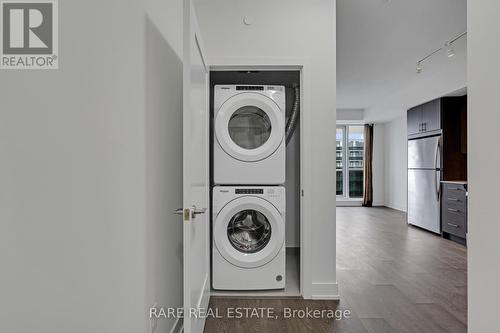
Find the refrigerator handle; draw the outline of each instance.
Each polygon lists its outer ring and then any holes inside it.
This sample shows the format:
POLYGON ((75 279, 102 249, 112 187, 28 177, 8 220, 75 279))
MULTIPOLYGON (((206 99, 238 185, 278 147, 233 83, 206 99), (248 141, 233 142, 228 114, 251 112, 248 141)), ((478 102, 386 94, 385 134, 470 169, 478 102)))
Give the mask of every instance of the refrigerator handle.
POLYGON ((440 164, 438 169, 438 160, 440 159, 441 153, 441 139, 438 139, 438 141, 436 147, 434 164, 434 168, 436 173, 436 184, 435 182, 436 189, 437 199, 439 202, 441 193, 440 184, 441 177, 439 176, 441 175, 440 164))

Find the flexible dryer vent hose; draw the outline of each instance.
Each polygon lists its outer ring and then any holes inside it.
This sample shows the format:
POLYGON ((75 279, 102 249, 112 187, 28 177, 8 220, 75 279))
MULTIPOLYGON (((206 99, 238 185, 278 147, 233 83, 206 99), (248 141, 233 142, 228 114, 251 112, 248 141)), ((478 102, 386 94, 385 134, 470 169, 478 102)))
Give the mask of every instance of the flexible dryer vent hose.
POLYGON ((294 86, 295 98, 291 113, 288 119, 286 126, 286 130, 285 134, 286 144, 288 145, 289 142, 293 136, 295 130, 297 125, 299 113, 300 97, 300 87, 298 86, 294 86))

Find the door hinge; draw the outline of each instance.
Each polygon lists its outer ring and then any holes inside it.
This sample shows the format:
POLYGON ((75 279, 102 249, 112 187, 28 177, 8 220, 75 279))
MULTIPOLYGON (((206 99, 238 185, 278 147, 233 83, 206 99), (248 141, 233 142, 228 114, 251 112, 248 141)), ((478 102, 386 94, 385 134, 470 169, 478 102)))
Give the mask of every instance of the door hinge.
POLYGON ((302 188, 301 192, 301 196, 304 196, 304 190, 302 188))

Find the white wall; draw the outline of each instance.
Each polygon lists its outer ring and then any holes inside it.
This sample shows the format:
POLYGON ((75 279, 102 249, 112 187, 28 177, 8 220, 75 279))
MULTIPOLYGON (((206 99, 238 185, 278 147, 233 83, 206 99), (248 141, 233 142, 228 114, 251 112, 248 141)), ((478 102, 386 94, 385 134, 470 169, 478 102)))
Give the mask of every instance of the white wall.
MULTIPOLYGON (((140 2, 131 0, 111 1, 88 0, 84 1, 59 1, 59 30, 60 69, 53 71, 0 71, 0 260, 3 269, 0 278, 0 332, 145 332, 148 328, 146 289, 146 204, 146 83, 166 85, 157 89, 163 92, 172 85, 145 75, 146 10, 140 2)), ((169 104, 168 96, 158 100, 157 110, 169 104)), ((156 261, 160 271, 169 264, 163 257, 156 261)), ((161 70, 162 63, 156 58, 160 73, 168 72, 171 65, 161 70)), ((160 207, 158 220, 167 217, 160 207)), ((166 18, 176 19, 176 13, 172 12, 166 18)), ((164 298, 157 301, 167 302, 171 299, 164 298)))
POLYGON ((498 209, 498 190, 500 183, 498 172, 500 157, 494 144, 498 141, 498 126, 500 119, 498 108, 498 80, 500 73, 498 58, 500 47, 498 14, 500 10, 500 3, 496 0, 468 1, 468 103, 468 126, 469 179, 468 268, 468 293, 469 299, 468 310, 469 332, 474 333, 499 331, 500 321, 498 314, 498 301, 500 297, 500 289, 498 285, 500 278, 500 267, 498 260, 500 253, 498 238, 500 234, 500 227, 498 209))
POLYGON ((335 266, 335 175, 333 166, 335 162, 335 133, 332 129, 335 125, 335 84, 336 80, 335 61, 335 1, 325 0, 308 1, 296 0, 267 1, 263 0, 248 1, 238 0, 197 1, 198 16, 204 37, 209 65, 220 65, 292 63, 297 59, 304 60, 310 64, 306 71, 309 76, 310 90, 304 92, 304 103, 309 107, 301 111, 308 114, 311 123, 312 141, 306 144, 311 150, 303 152, 311 168, 309 172, 311 186, 305 194, 305 200, 310 203, 309 212, 322 212, 314 215, 314 219, 303 221, 310 234, 310 248, 306 271, 312 278, 312 283, 304 285, 305 297, 323 297, 337 295, 335 266), (253 16, 254 24, 248 27, 243 24, 244 15, 253 16))
POLYGON ((364 118, 364 110, 362 109, 336 109, 336 120, 339 121, 362 121, 364 118))
POLYGON ((59 1, 59 29, 60 69, 56 71, 1 71, 0 76, 1 109, 0 114, 0 170, 1 184, 0 217, 3 229, 0 233, 2 271, 0 283, 2 298, 0 313, 1 331, 76 332, 140 332, 145 328, 144 274, 145 244, 144 221, 144 97, 143 66, 130 64, 144 64, 143 48, 130 41, 144 40, 143 18, 135 1, 59 1), (110 17, 114 17, 114 24, 110 24, 110 17))
POLYGON ((407 210, 407 134, 406 115, 385 124, 385 171, 384 175, 385 183, 385 205, 391 208, 403 211, 407 210))

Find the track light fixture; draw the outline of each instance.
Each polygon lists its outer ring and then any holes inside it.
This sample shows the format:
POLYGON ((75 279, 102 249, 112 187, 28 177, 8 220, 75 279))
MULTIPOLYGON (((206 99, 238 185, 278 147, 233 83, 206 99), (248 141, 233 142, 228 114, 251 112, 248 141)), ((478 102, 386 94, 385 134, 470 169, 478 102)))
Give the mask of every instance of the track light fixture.
POLYGON ((444 50, 447 57, 450 58, 454 56, 455 55, 455 51, 453 47, 453 43, 467 34, 467 31, 464 32, 452 38, 445 43, 444 46, 437 49, 427 55, 418 61, 416 67, 416 73, 418 74, 422 73, 423 69, 422 67, 422 63, 427 60, 434 55, 444 50))

